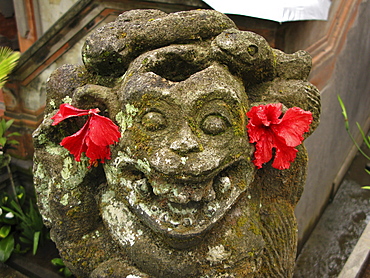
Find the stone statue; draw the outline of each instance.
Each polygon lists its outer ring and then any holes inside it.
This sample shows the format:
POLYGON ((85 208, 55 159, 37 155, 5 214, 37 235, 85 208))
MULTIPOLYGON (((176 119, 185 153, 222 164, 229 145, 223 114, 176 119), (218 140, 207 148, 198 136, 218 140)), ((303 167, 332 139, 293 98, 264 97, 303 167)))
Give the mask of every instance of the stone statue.
MULTIPOLYGON (((282 170, 276 169, 268 162, 259 167, 254 164, 255 143, 250 143, 247 131, 248 118, 246 114, 253 106, 280 103, 284 113, 294 106, 312 113, 313 119, 305 138, 315 129, 319 121, 320 103, 318 90, 307 81, 311 66, 311 57, 303 51, 287 54, 270 47, 262 37, 251 32, 237 30, 235 25, 227 16, 212 10, 198 10, 167 14, 157 10, 134 10, 126 12, 88 37, 82 51, 84 66, 67 65, 55 70, 48 81, 45 120, 34 133, 34 178, 40 210, 65 263, 77 277, 204 277, 291 277, 296 253, 297 227, 293 211, 302 193, 305 180, 307 157, 304 146, 299 144, 295 160, 282 170), (79 109, 99 109, 101 115, 111 119, 119 128, 119 142, 107 147, 109 158, 104 161, 92 161, 82 155, 78 162, 59 142, 79 130, 92 112, 84 112, 86 116, 69 118, 54 126, 53 118, 62 103, 68 103, 79 109)), ((99 133, 109 136, 109 132, 102 128, 99 133)))

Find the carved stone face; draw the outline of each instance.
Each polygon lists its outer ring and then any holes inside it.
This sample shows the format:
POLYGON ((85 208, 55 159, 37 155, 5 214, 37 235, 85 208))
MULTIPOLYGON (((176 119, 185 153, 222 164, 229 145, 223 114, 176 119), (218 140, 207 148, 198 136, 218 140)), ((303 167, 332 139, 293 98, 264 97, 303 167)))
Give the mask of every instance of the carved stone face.
MULTIPOLYGON (((245 112, 248 104, 243 85, 221 65, 215 63, 179 82, 172 81, 152 72, 146 72, 142 68, 138 69, 133 67, 128 70, 131 74, 123 80, 123 85, 118 90, 118 94, 125 97, 122 117, 126 120, 121 123, 121 128, 126 129, 121 139, 119 150, 113 151, 111 162, 107 164, 107 180, 118 199, 124 200, 139 219, 155 231, 180 240, 183 247, 185 238, 189 241, 208 230, 230 209, 242 192, 246 190, 254 178, 255 168, 250 161, 252 148, 248 141, 245 128, 245 112)), ((155 56, 164 53, 168 54, 174 48, 168 47, 156 52, 155 56)), ((153 58, 153 53, 145 54, 145 59, 153 58)))
POLYGON ((48 98, 44 121, 34 134, 35 158, 34 178, 41 212, 51 230, 51 234, 66 265, 79 277, 204 277, 292 277, 296 251, 296 222, 294 216, 294 208, 303 190, 307 160, 304 146, 299 146, 296 159, 289 169, 281 171, 273 168, 267 163, 258 171, 252 163, 254 148, 249 142, 246 130, 246 113, 251 106, 263 103, 281 103, 288 108, 297 106, 314 114, 311 133, 318 124, 320 109, 319 92, 307 80, 311 65, 310 56, 301 50, 291 55, 272 49, 263 38, 254 33, 237 30, 235 25, 227 16, 212 10, 198 10, 168 14, 154 10, 136 10, 125 13, 87 38, 82 55, 85 66, 66 65, 56 70, 48 80, 48 98), (67 101, 82 109, 97 108, 119 125, 121 134, 120 143, 110 146, 111 159, 90 170, 87 157, 77 161, 59 144, 62 139, 76 132, 83 124, 83 119, 69 119, 57 126, 50 125, 59 105, 67 101))

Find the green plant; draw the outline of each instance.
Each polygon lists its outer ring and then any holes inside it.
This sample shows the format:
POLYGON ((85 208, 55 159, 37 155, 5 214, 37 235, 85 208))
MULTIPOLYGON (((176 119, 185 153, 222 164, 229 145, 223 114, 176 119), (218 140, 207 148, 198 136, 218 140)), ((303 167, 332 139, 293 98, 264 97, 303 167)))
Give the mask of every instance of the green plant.
MULTIPOLYGON (((13 124, 14 120, 5 121, 3 118, 0 123, 0 168, 6 167, 8 172, 14 196, 15 194, 15 188, 13 179, 11 171, 9 166, 11 157, 6 153, 7 149, 13 148, 12 145, 18 144, 18 141, 9 138, 13 136, 18 136, 21 134, 14 132, 6 135, 6 132, 10 127, 13 124)), ((6 82, 8 78, 8 76, 17 64, 20 57, 20 52, 16 52, 11 49, 7 47, 0 47, 0 89, 2 89, 6 82)))
POLYGON ((7 47, 0 47, 0 89, 3 87, 7 80, 8 76, 17 64, 18 60, 19 60, 20 54, 19 52, 15 52, 11 49, 7 47))
POLYGON ((72 277, 73 275, 70 270, 66 267, 62 259, 60 258, 55 258, 51 260, 51 261, 53 265, 59 268, 59 273, 61 273, 64 277, 69 278, 67 277, 72 277))
MULTIPOLYGON (((8 121, 5 121, 5 119, 1 119, 0 124, 0 155, 6 156, 5 155, 5 153, 10 149, 14 149, 13 145, 17 145, 20 143, 16 140, 10 138, 16 136, 22 136, 18 132, 6 133, 13 123, 15 121, 12 119, 8 121)), ((0 167, 5 165, 3 165, 0 161, 0 167)))
POLYGON ((26 190, 21 186, 16 188, 16 196, 13 196, 5 192, 1 192, 0 197, 0 205, 1 209, 0 220, 0 261, 5 262, 13 252, 22 253, 26 252, 32 249, 32 253, 36 254, 39 244, 48 239, 49 238, 48 231, 43 224, 42 218, 35 205, 35 201, 27 195, 26 197, 26 190))
MULTIPOLYGON (((341 107, 343 116, 345 121, 345 127, 348 134, 354 144, 358 150, 366 159, 370 161, 370 157, 363 151, 354 138, 350 130, 346 108, 340 96, 338 94, 338 100, 341 107)), ((367 148, 370 149, 370 136, 367 136, 358 122, 356 122, 357 127, 363 139, 363 141, 367 148)), ((366 189, 370 189, 370 186, 363 186, 362 188, 366 189)), ((364 170, 370 175, 370 171, 367 169, 364 170)))
MULTIPOLYGON (((7 151, 20 143, 16 140, 10 138, 14 136, 20 136, 19 132, 7 132, 12 125, 14 120, 5 121, 5 119, 1 119, 0 124, 0 168, 6 167, 11 185, 12 195, 5 192, 0 192, 0 262, 6 262, 13 252, 24 253, 31 249, 33 254, 36 254, 39 244, 48 238, 48 231, 44 225, 42 218, 36 207, 34 199, 26 195, 25 189, 21 186, 16 188, 14 182, 11 171, 9 166, 11 158, 7 151)), ((5 84, 9 75, 16 65, 20 57, 20 53, 6 47, 0 47, 0 90, 5 84)))
POLYGON ((0 192, 0 206, 1 210, 0 217, 0 261, 4 262, 9 259, 10 255, 14 252, 22 253, 32 249, 32 253, 36 254, 40 242, 48 237, 48 232, 43 223, 42 218, 35 204, 35 200, 26 195, 25 189, 21 186, 16 188, 10 167, 11 156, 6 152, 10 149, 14 148, 13 146, 18 144, 17 140, 11 139, 12 136, 21 136, 18 132, 7 133, 14 120, 5 121, 5 119, 1 119, 0 124, 0 168, 6 167, 9 177, 12 193, 0 192))
POLYGON ((0 122, 0 169, 4 167, 6 167, 8 173, 11 186, 13 193, 14 196, 16 196, 16 192, 13 178, 11 170, 9 164, 10 166, 11 156, 5 152, 10 149, 14 149, 13 145, 16 145, 20 143, 16 140, 12 139, 10 139, 10 137, 15 136, 19 136, 21 135, 17 132, 7 133, 7 131, 10 127, 13 124, 14 120, 5 121, 3 118, 0 122))

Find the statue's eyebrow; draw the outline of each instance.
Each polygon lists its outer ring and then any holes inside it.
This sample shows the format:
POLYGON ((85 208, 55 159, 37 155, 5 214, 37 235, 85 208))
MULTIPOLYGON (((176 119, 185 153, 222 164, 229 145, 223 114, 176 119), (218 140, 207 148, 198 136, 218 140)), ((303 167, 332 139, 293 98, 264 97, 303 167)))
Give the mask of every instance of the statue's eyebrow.
POLYGON ((216 100, 221 100, 226 103, 230 102, 230 100, 231 99, 223 97, 226 95, 231 96, 232 102, 235 102, 240 103, 242 100, 234 90, 229 90, 226 89, 222 90, 211 90, 207 92, 201 93, 195 98, 188 101, 192 105, 198 105, 200 101, 201 102, 208 102, 216 100))

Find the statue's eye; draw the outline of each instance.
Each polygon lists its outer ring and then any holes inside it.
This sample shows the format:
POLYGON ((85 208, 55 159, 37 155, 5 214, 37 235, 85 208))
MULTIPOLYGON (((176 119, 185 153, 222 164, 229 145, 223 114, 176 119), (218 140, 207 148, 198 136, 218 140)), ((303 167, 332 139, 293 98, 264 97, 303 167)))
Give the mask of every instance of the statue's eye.
POLYGON ((152 111, 145 114, 142 118, 142 124, 147 130, 152 131, 160 130, 166 127, 166 120, 162 114, 161 113, 152 111))
POLYGON ((201 125, 201 129, 207 134, 213 135, 217 135, 221 133, 225 132, 229 125, 229 123, 226 118, 220 115, 208 115, 203 121, 201 125))

